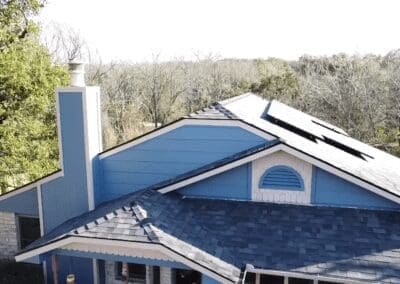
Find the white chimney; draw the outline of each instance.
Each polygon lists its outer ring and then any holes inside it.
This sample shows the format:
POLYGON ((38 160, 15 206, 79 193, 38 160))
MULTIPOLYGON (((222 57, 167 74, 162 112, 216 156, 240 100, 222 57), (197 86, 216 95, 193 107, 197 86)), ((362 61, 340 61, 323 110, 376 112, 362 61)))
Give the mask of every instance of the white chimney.
POLYGON ((85 85, 85 81, 84 77, 85 73, 84 67, 84 63, 79 61, 70 61, 69 64, 69 69, 71 80, 70 86, 73 87, 84 87, 85 85))

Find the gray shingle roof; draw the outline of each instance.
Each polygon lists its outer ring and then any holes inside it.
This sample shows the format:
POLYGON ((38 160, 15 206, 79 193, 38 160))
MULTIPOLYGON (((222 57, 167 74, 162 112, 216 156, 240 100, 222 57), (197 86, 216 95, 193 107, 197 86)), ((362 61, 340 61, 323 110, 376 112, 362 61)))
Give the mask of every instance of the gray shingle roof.
POLYGON ((63 231, 63 237, 76 236, 160 243, 172 250, 234 281, 238 280, 240 271, 247 264, 252 264, 257 268, 283 270, 363 281, 372 281, 382 283, 400 283, 400 216, 398 212, 291 205, 237 201, 194 199, 185 198, 177 193, 162 194, 151 190, 146 190, 107 204, 94 211, 75 218, 76 222, 70 221, 63 225, 44 239, 33 244, 30 248, 41 246, 55 238, 63 231), (108 217, 99 217, 99 211, 108 213, 108 217))
POLYGON ((237 119, 237 117, 232 113, 228 110, 224 108, 221 104, 216 103, 208 107, 188 115, 187 117, 191 118, 202 119, 237 119))

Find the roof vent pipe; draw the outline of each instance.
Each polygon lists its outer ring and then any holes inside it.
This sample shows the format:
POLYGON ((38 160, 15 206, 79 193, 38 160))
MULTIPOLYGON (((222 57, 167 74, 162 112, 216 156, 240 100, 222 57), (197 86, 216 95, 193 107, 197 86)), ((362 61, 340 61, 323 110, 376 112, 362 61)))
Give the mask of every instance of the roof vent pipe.
POLYGON ((69 69, 71 81, 70 86, 75 87, 84 87, 85 85, 84 73, 85 74, 84 68, 84 64, 83 62, 75 61, 70 61, 68 65, 69 65, 69 69))

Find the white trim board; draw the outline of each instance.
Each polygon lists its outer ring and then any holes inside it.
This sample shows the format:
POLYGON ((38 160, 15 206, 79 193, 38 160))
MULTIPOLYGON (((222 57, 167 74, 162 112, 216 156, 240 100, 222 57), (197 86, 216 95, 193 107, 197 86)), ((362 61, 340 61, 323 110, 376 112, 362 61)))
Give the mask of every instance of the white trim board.
POLYGON ((99 159, 103 159, 128 149, 142 143, 159 136, 167 133, 180 127, 185 126, 195 125, 210 126, 218 126, 239 127, 254 134, 263 138, 267 140, 274 140, 278 138, 271 135, 250 125, 239 120, 219 120, 184 118, 183 119, 159 129, 155 129, 154 131, 132 141, 117 147, 109 150, 103 153, 99 154, 99 159))
POLYGON ((385 198, 400 204, 400 197, 395 196, 379 188, 361 180, 332 166, 328 165, 328 164, 301 152, 284 144, 277 144, 267 149, 230 163, 209 171, 165 187, 158 189, 159 192, 164 193, 170 192, 189 185, 224 172, 267 155, 271 154, 280 150, 292 155, 311 164, 329 172, 359 186, 371 191, 385 198))
POLYGON ((30 183, 26 185, 16 189, 4 194, 5 195, 0 195, 0 201, 7 199, 27 191, 36 189, 38 186, 55 179, 64 176, 64 175, 63 171, 59 171, 50 175, 36 181, 37 182, 30 183))
POLYGON ((99 272, 97 259, 92 259, 93 278, 93 284, 97 284, 101 283, 99 281, 99 272))
POLYGON ((38 211, 40 227, 40 235, 43 236, 44 234, 44 225, 43 214, 42 197, 41 190, 41 186, 39 183, 37 186, 37 193, 38 211))
POLYGON ((173 261, 179 262, 212 278, 222 283, 230 284, 234 282, 227 279, 212 271, 207 269, 201 265, 184 257, 161 244, 138 242, 124 241, 90 238, 73 236, 62 239, 41 247, 32 250, 15 256, 15 260, 19 262, 32 257, 57 249, 67 249, 74 250, 73 248, 77 249, 78 247, 82 248, 88 252, 90 248, 96 248, 94 252, 98 252, 101 247, 107 246, 125 248, 131 251, 139 250, 144 251, 155 251, 160 253, 173 261))
POLYGON ((58 89, 56 89, 55 97, 56 101, 56 119, 57 133, 59 152, 59 163, 62 173, 64 170, 64 162, 63 155, 62 142, 61 127, 61 123, 60 104, 59 93, 62 92, 58 89))
POLYGON ((86 93, 86 88, 81 88, 83 89, 81 93, 82 105, 83 130, 85 154, 85 163, 87 195, 88 201, 88 209, 93 211, 94 207, 94 202, 93 181, 93 177, 92 166, 90 160, 89 153, 89 148, 88 129, 87 131, 88 126, 87 103, 86 93))
POLYGON ((102 145, 101 126, 99 114, 100 110, 100 100, 99 96, 100 90, 98 87, 82 87, 84 88, 79 88, 82 95, 81 97, 82 99, 83 129, 85 153, 85 159, 86 181, 88 200, 88 206, 89 210, 93 210, 95 208, 94 193, 93 164, 93 159, 98 153, 102 151, 102 145), (97 135, 99 137, 91 137, 89 131, 94 129, 89 128, 91 127, 95 127, 94 131, 97 135), (91 111, 87 108, 90 106, 96 108, 91 111), (89 121, 91 122, 89 125, 89 121))

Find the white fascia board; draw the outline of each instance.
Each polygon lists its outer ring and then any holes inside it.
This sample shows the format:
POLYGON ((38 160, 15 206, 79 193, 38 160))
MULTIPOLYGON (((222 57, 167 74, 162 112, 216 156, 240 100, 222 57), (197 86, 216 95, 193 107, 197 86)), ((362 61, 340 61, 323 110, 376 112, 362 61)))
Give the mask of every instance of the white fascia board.
POLYGON ((250 268, 251 269, 246 269, 246 273, 247 272, 258 274, 262 274, 278 276, 289 277, 299 278, 313 280, 321 281, 325 281, 349 284, 361 284, 366 282, 363 282, 354 280, 339 278, 318 275, 312 275, 304 273, 298 272, 294 272, 268 269, 250 268))
POLYGON ((59 240, 49 244, 20 254, 15 256, 15 258, 16 262, 20 262, 35 256, 42 254, 69 244, 71 242, 71 238, 65 238, 60 240, 59 240))
POLYGON ((68 246, 72 244, 86 244, 95 245, 96 247, 107 246, 126 247, 124 248, 147 250, 153 251, 155 250, 160 252, 160 253, 170 257, 173 261, 179 262, 208 276, 222 283, 234 283, 225 278, 188 259, 178 254, 172 250, 166 247, 161 244, 138 242, 124 241, 101 239, 90 238, 80 237, 68 237, 60 240, 16 256, 15 258, 17 262, 19 262, 29 258, 35 256, 57 249, 63 249, 64 246, 68 250, 68 246))
POLYGON ((55 173, 37 181, 11 191, 3 195, 0 195, 0 201, 10 198, 17 195, 36 188, 40 185, 45 183, 63 176, 65 174, 61 171, 55 173))
POLYGON ((15 256, 15 261, 19 262, 32 257, 42 254, 46 253, 52 250, 65 248, 67 249, 72 244, 92 244, 100 246, 103 245, 111 245, 115 246, 126 247, 128 243, 130 248, 150 249, 153 245, 150 247, 151 244, 147 243, 131 242, 111 240, 100 239, 70 236, 37 248, 15 256))
POLYGON ((370 191, 392 201, 400 204, 400 197, 397 197, 375 186, 361 180, 324 162, 312 157, 284 144, 277 144, 277 145, 244 158, 233 162, 215 169, 185 180, 162 188, 157 191, 164 193, 170 192, 189 185, 221 173, 257 159, 271 154, 280 150, 285 152, 335 175, 370 191))
POLYGON ((188 125, 216 126, 222 126, 239 127, 263 138, 267 140, 273 140, 277 138, 267 133, 239 120, 233 120, 201 119, 185 118, 178 121, 167 126, 163 127, 139 138, 110 150, 103 153, 99 155, 99 159, 103 159, 128 149, 142 143, 159 136, 183 126, 188 125))
POLYGON ((282 150, 281 144, 277 144, 269 148, 248 156, 217 168, 187 179, 162 188, 157 191, 163 193, 167 193, 194 183, 208 178, 224 172, 242 165, 253 161, 257 159, 276 152, 282 150))
POLYGON ((337 176, 342 178, 345 180, 355 184, 372 192, 376 194, 392 201, 396 203, 400 204, 400 198, 381 189, 354 176, 336 168, 328 164, 302 152, 295 149, 289 146, 282 144, 282 150, 289 154, 290 154, 309 163, 337 176))
POLYGON ((35 183, 31 184, 29 184, 25 186, 9 192, 4 194, 5 195, 0 195, 0 201, 2 201, 9 198, 13 197, 17 195, 25 192, 30 190, 34 190, 37 186, 37 184, 35 183))

